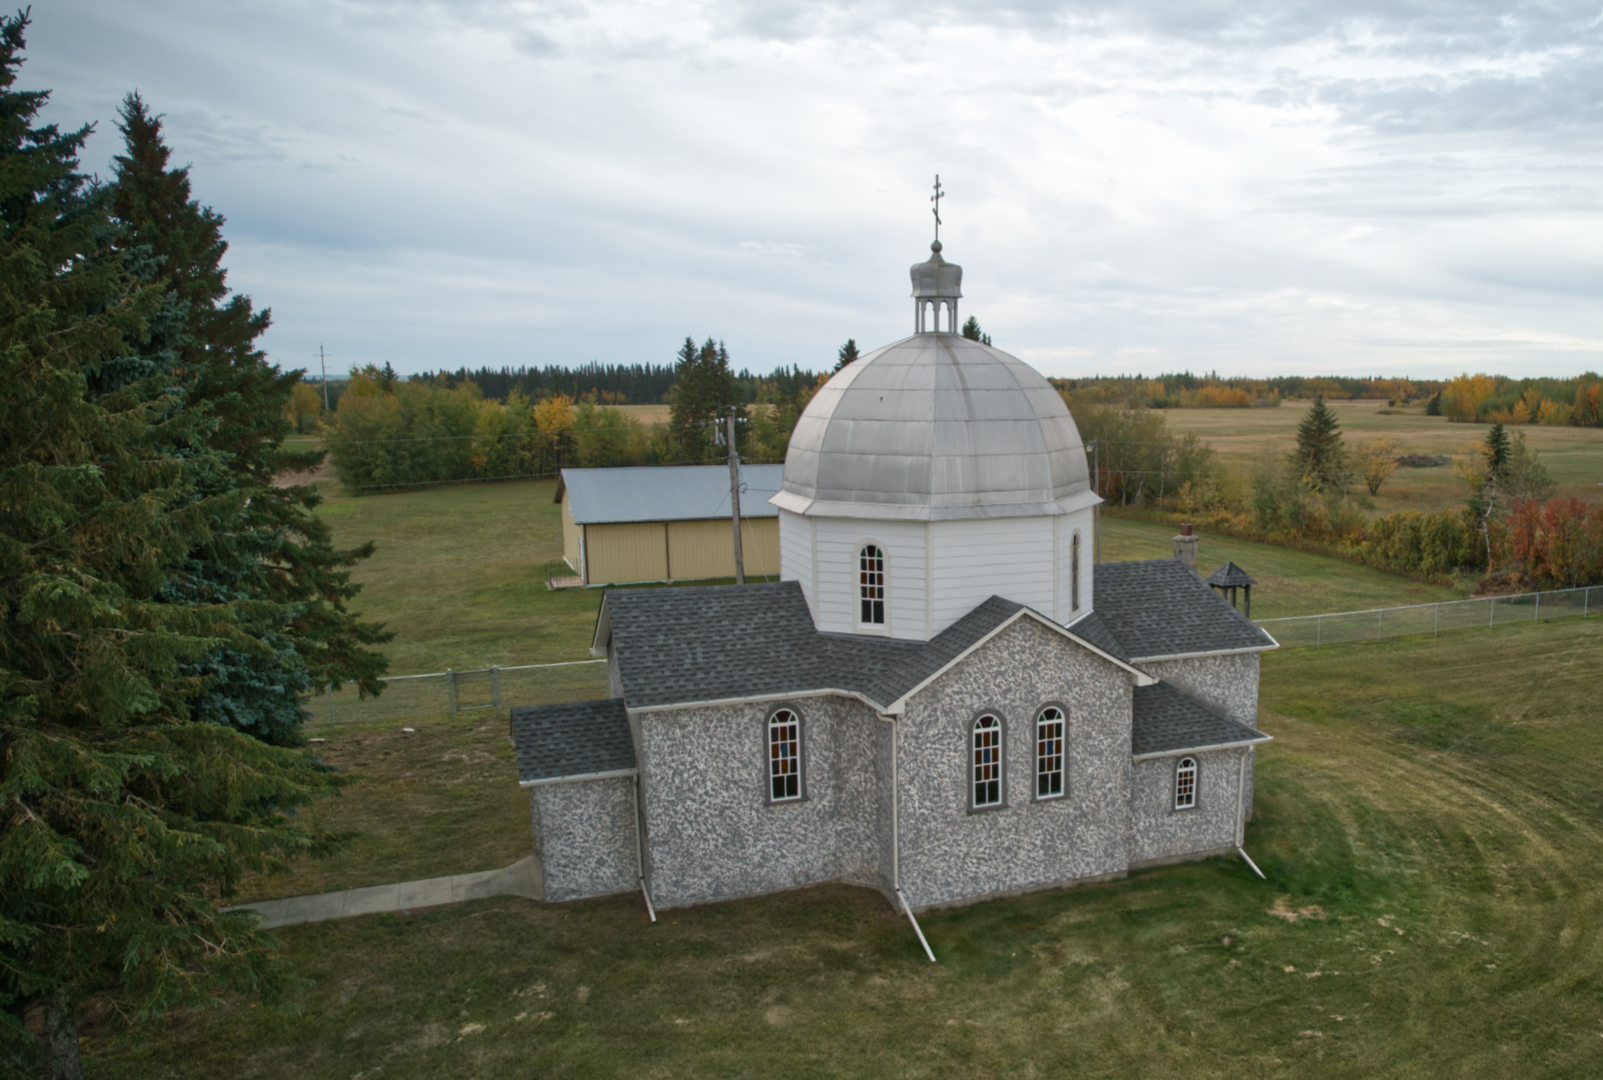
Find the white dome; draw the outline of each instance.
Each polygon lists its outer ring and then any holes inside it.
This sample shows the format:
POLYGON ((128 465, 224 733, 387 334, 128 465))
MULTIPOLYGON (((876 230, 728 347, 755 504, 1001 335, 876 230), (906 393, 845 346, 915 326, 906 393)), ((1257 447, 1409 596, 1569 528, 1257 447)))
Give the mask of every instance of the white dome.
POLYGON ((1059 393, 1033 367, 1002 351, 951 333, 919 333, 868 354, 835 375, 813 398, 795 428, 786 458, 781 491, 770 501, 783 509, 809 515, 935 520, 1066 514, 1099 501, 1090 489, 1084 445, 1059 393))

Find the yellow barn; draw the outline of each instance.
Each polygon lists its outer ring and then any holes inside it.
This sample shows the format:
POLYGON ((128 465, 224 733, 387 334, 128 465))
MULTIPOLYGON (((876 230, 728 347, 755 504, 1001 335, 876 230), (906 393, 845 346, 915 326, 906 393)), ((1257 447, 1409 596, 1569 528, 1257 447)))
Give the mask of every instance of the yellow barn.
MULTIPOLYGON (((735 576, 728 466, 699 466, 562 469, 554 498, 561 506, 564 558, 586 585, 689 580, 735 576)), ((778 510, 767 501, 779 490, 784 465, 741 465, 740 470, 743 562, 747 577, 775 576, 779 573, 778 510)))

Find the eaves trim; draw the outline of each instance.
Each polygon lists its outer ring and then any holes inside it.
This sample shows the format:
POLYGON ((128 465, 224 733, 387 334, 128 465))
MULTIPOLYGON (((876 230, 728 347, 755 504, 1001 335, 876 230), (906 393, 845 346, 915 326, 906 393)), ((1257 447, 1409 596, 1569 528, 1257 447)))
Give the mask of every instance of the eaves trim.
POLYGON ((638 768, 623 769, 585 774, 579 774, 530 780, 520 780, 518 785, 522 788, 527 788, 551 784, 587 781, 637 775, 638 768))
POLYGON ((1182 756, 1182 755, 1258 745, 1274 740, 1272 736, 1261 734, 1258 738, 1234 741, 1227 743, 1210 744, 1144 753, 1132 756, 1132 763, 1151 759, 1182 756))

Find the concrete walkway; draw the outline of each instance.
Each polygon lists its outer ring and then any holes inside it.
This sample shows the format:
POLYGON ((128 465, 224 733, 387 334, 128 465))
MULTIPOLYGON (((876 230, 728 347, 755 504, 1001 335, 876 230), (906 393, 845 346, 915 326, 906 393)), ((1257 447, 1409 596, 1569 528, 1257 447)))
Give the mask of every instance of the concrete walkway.
POLYGON ((249 910, 257 913, 264 929, 358 915, 416 909, 504 895, 543 899, 543 886, 541 868, 537 857, 531 856, 503 869, 335 892, 242 904, 225 910, 249 910))

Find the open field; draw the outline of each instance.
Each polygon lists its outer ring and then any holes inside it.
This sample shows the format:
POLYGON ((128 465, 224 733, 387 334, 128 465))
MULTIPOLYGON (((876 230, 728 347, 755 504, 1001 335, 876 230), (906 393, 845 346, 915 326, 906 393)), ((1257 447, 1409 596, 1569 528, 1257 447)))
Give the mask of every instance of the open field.
MULTIPOLYGON (((1228 466, 1249 476, 1265 456, 1294 448, 1296 428, 1311 402, 1289 401, 1276 408, 1244 409, 1167 409, 1168 429, 1179 434, 1194 433, 1213 447, 1228 466)), ((1425 417, 1422 407, 1388 411, 1384 401, 1328 400, 1328 404, 1337 412, 1348 447, 1365 439, 1388 436, 1399 440, 1401 453, 1451 455, 1484 440, 1489 425, 1451 423, 1444 417, 1425 417)), ((1523 434, 1559 487, 1557 493, 1599 503, 1603 498, 1603 429, 1522 425, 1506 429, 1523 434)), ((1375 499, 1377 514, 1412 509, 1430 512, 1462 506, 1467 492, 1450 465, 1416 469, 1397 469, 1375 499)))
MULTIPOLYGON (((634 897, 548 907, 513 899, 283 929, 284 954, 312 979, 294 1019, 243 1004, 177 1017, 144 1046, 91 1031, 85 1049, 95 1074, 107 1077, 753 1076, 775 1072, 814 1077, 1075 1076, 1475 1077, 1595 1075, 1603 1065, 1603 897, 1594 884, 1603 851, 1603 730, 1594 709, 1603 620, 1564 622, 1269 656, 1264 661, 1262 726, 1277 738, 1260 753, 1258 811, 1246 843, 1271 880, 1262 884, 1234 859, 1149 870, 1124 881, 928 914, 922 922, 941 963, 928 965, 909 929, 876 894, 837 886, 667 913, 653 926, 634 897)), ((418 761, 489 742, 435 743, 418 761)), ((489 764, 462 787, 492 782, 489 764)))

